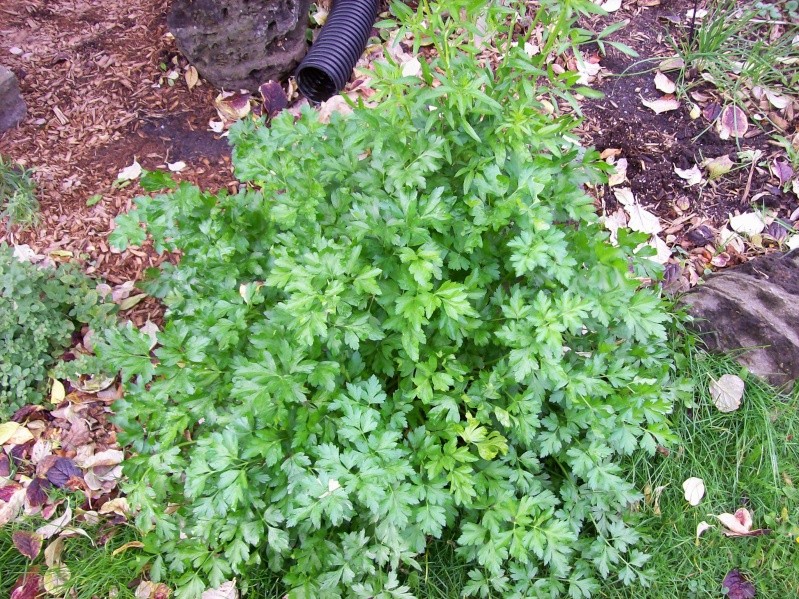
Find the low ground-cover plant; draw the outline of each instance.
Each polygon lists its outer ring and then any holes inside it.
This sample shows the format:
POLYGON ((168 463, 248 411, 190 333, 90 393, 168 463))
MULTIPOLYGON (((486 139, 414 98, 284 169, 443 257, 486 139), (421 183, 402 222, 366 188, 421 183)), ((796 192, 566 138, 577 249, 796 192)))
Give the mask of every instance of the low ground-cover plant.
MULTIPOLYGON (((127 396, 116 404, 122 439, 138 454, 127 462, 129 501, 139 510, 136 523, 156 536, 165 556, 153 561, 151 576, 177 579, 182 596, 192 596, 235 575, 247 585, 247 572, 262 562, 279 574, 290 597, 409 597, 404 581, 431 539, 450 534, 470 569, 466 595, 590 597, 600 577, 613 576, 629 582, 640 577, 647 557, 633 548, 639 535, 625 523, 626 508, 641 496, 620 472, 619 458, 641 448, 651 452, 668 437, 667 419, 677 387, 665 326, 670 319, 655 290, 640 289, 635 275, 648 262, 633 253, 642 239, 620 233, 618 247, 611 246, 582 185, 600 179, 595 152, 582 153, 569 135, 574 120, 544 114, 542 95, 568 95, 569 78, 547 77, 546 57, 584 2, 548 3, 530 17, 531 30, 546 22, 543 56, 531 58, 499 35, 506 57, 495 69, 482 65, 469 30, 484 2, 438 2, 416 17, 401 5, 395 9, 415 35, 433 40, 438 57, 423 63, 421 77, 403 77, 398 65, 377 66, 374 83, 380 105, 323 123, 307 108, 297 122, 285 113, 270 126, 248 120, 231 131, 237 175, 251 187, 235 195, 206 193, 186 184, 168 195, 137 199, 137 210, 119 219, 114 244, 141 243, 149 232, 157 248, 181 249, 180 265, 166 267, 151 288, 169 307, 153 361, 148 337, 129 327, 112 334, 102 356, 127 380, 127 396)), ((490 7, 480 37, 510 17, 502 8, 490 7)))
POLYGON ((32 176, 32 171, 18 166, 12 161, 0 156, 0 220, 6 219, 6 227, 14 226, 29 227, 37 222, 39 214, 39 205, 36 195, 36 186, 32 176))
POLYGON ((0 354, 0 420, 5 421, 14 410, 26 404, 40 402, 46 390, 48 370, 56 365, 61 354, 71 344, 72 334, 83 324, 102 324, 114 309, 113 304, 104 304, 94 288, 95 284, 73 264, 63 264, 54 268, 40 267, 27 261, 15 259, 11 247, 0 243, 0 343, 2 347, 0 354))

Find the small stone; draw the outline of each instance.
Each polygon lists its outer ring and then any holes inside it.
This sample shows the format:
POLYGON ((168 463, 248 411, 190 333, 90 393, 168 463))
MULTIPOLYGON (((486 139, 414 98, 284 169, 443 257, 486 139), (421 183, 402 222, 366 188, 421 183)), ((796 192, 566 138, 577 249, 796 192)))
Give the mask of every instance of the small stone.
POLYGON ((10 70, 0 65, 0 134, 20 124, 27 114, 26 105, 21 95, 18 81, 14 73, 10 70))

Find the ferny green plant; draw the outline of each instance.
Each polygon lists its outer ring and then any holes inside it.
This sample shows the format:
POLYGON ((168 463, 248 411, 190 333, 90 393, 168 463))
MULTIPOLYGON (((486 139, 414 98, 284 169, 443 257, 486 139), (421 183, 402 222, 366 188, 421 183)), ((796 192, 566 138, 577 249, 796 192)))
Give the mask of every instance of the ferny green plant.
POLYGON ((642 448, 651 453, 670 439, 667 419, 679 386, 667 341, 668 314, 656 290, 640 288, 639 276, 651 276, 656 266, 635 252, 644 238, 620 231, 618 246, 611 245, 582 186, 602 179, 597 153, 577 147, 572 116, 547 116, 541 98, 568 96, 575 81, 553 74, 545 59, 589 1, 544 2, 536 9, 472 1, 421 2, 417 14, 399 2, 392 10, 414 39, 429 38, 436 49, 417 77, 405 77, 389 57, 373 71, 376 108, 358 107, 323 124, 309 107, 297 120, 284 112, 267 127, 261 119, 239 122, 230 132, 237 175, 248 187, 234 195, 205 192, 185 183, 169 194, 137 198, 135 211, 120 217, 111 242, 121 248, 151 238, 158 251, 180 249, 180 264, 167 265, 148 287, 169 309, 153 355, 148 337, 129 325, 110 334, 101 354, 126 380, 126 396, 115 404, 121 439, 136 454, 126 462, 128 499, 137 511, 136 523, 164 553, 151 561, 150 576, 177 580, 179 597, 197 597, 206 587, 236 576, 246 589, 248 572, 265 566, 280 574, 288 597, 412 597, 405 581, 432 539, 455 535, 459 555, 471 565, 465 596, 590 597, 602 577, 614 576, 628 583, 643 577, 648 557, 634 548, 639 536, 626 521, 627 506, 641 497, 619 469, 620 458, 642 448), (530 58, 510 32, 531 31, 545 22, 543 55, 530 58), (476 35, 502 46, 503 61, 494 67, 480 55, 476 35))

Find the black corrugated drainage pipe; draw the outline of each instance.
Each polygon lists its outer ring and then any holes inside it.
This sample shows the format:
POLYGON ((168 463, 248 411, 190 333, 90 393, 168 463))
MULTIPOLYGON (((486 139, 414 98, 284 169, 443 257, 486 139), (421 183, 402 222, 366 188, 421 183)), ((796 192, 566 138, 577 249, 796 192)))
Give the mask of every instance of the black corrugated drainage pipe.
POLYGON ((305 96, 314 102, 325 101, 343 89, 350 77, 353 69, 364 49, 377 16, 379 0, 335 0, 327 20, 314 44, 299 66, 296 75, 298 87, 305 96))

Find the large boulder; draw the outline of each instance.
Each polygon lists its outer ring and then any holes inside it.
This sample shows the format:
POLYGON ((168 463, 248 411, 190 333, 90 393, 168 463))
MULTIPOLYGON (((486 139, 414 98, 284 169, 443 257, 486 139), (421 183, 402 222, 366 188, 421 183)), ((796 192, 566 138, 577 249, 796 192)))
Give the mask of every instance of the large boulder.
POLYGON ((14 73, 10 70, 0 65, 0 134, 18 125, 26 117, 26 105, 21 95, 18 81, 14 73))
POLYGON ((215 86, 229 90, 245 89, 253 92, 265 81, 283 79, 297 66, 307 51, 306 31, 311 0, 173 0, 166 22, 180 50, 204 78, 215 86))
POLYGON ((799 249, 787 253, 760 257, 741 266, 711 275, 705 283, 686 294, 682 299, 694 319, 693 326, 711 351, 740 352, 736 359, 752 372, 777 386, 789 385, 799 377, 799 249))

